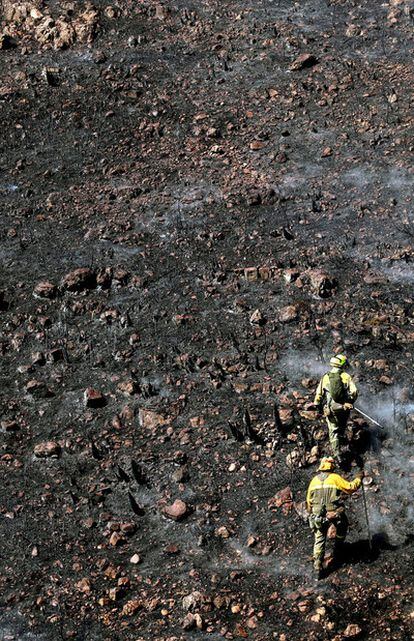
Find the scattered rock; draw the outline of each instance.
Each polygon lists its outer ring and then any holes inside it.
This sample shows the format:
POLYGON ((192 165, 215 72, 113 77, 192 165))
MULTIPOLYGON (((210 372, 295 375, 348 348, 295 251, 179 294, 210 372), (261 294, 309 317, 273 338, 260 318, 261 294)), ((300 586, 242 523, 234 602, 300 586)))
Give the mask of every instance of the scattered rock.
POLYGON ((216 536, 218 536, 224 539, 226 539, 230 537, 230 533, 226 526, 219 526, 221 527, 217 528, 215 532, 216 536))
POLYGON ((291 488, 288 486, 277 492, 275 496, 268 500, 268 508, 282 508, 283 515, 287 515, 293 508, 293 497, 291 488))
POLYGON ((173 504, 165 506, 163 510, 164 515, 171 519, 175 521, 180 521, 186 517, 189 513, 189 509, 185 502, 180 499, 176 499, 173 504))
POLYGON ((43 365, 46 363, 46 359, 44 354, 42 353, 44 352, 36 352, 31 355, 32 364, 35 365, 43 365))
POLYGON ((168 420, 166 420, 163 416, 152 410, 141 408, 139 411, 139 422, 141 426, 145 428, 152 429, 168 424, 168 420))
POLYGON ((122 611, 122 615, 125 616, 132 616, 142 608, 142 601, 138 599, 134 599, 127 601, 124 605, 122 611))
POLYGON ((298 308, 294 305, 289 305, 285 307, 284 307, 280 310, 279 315, 278 317, 280 322, 285 323, 287 323, 295 321, 298 319, 298 308))
POLYGON ((132 396, 138 392, 139 391, 139 387, 136 381, 129 379, 131 380, 124 381, 118 384, 117 389, 123 394, 127 396, 132 396))
POLYGON ((308 272, 309 277, 311 286, 315 293, 322 298, 327 298, 331 297, 336 290, 338 285, 337 279, 330 276, 321 270, 316 269, 308 272))
POLYGON ((345 630, 344 629, 343 636, 345 638, 355 638, 359 636, 362 632, 362 629, 356 624, 349 624, 345 630))
POLYGON ((266 143, 262 141, 254 140, 256 141, 252 141, 249 146, 251 150, 255 151, 264 148, 266 145, 266 143))
POLYGON ((76 583, 76 588, 81 592, 85 594, 89 594, 91 591, 91 583, 89 579, 88 578, 84 578, 82 579, 76 583))
POLYGON ((288 428, 293 427, 295 422, 294 419, 294 414, 292 409, 288 408, 279 408, 278 412, 280 420, 284 428, 288 428))
POLYGON ((14 432, 19 431, 20 427, 17 421, 13 420, 2 420, 0 424, 2 430, 6 432, 14 432))
POLYGON ((55 299, 58 290, 56 286, 48 281, 42 281, 36 285, 33 291, 33 295, 37 298, 55 299))
POLYGON ((85 290, 94 289, 97 284, 96 279, 96 275, 91 269, 87 268, 79 268, 65 275, 63 279, 61 284, 63 288, 71 292, 80 292, 85 290))
POLYGON ((45 383, 36 379, 32 379, 27 383, 26 388, 26 392, 32 396, 36 398, 44 398, 52 396, 52 392, 48 389, 45 383))
POLYGON ((253 547, 257 544, 258 540, 257 537, 253 536, 254 535, 249 535, 246 542, 246 546, 249 547, 253 547))
POLYGON ((332 148, 330 147, 325 147, 322 152, 321 155, 322 158, 328 157, 332 156, 333 152, 332 148))
POLYGON ((110 545, 113 547, 117 547, 122 544, 125 540, 123 536, 116 531, 114 531, 111 535, 109 541, 110 545))
POLYGON ((102 407, 106 405, 106 398, 103 393, 99 391, 92 388, 87 388, 84 393, 84 402, 86 407, 94 408, 98 408, 102 407))
POLYGON ((201 615, 197 613, 193 614, 192 613, 188 613, 182 622, 182 626, 184 630, 190 630, 196 628, 200 630, 203 629, 203 621, 201 615))
POLYGON ((204 601, 204 596, 200 591, 195 591, 182 598, 182 608, 186 611, 193 610, 201 606, 204 601))
POLYGON ((141 561, 141 556, 140 558, 139 554, 134 554, 130 559, 130 563, 131 563, 135 565, 140 563, 141 561))
POLYGON ((53 441, 47 441, 37 444, 34 448, 34 455, 38 458, 59 458, 61 451, 61 446, 57 442, 53 441))
POLYGON ((310 68, 318 64, 318 60, 314 54, 308 53, 303 53, 297 57, 290 67, 291 70, 294 71, 302 70, 306 68, 310 68))
POLYGON ((261 326, 265 324, 266 323, 266 319, 262 313, 259 309, 256 309, 251 315, 249 319, 249 323, 261 326))

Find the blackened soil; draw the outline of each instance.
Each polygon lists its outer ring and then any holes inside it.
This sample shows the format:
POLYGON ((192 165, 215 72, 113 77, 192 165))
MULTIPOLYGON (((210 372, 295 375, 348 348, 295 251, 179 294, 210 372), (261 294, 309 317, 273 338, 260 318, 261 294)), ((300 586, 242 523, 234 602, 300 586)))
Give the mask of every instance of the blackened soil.
POLYGON ((2 413, 0 469, 1 639, 156 640, 247 638, 258 640, 411 639, 413 615, 412 403, 413 283, 412 168, 413 7, 409 0, 386 3, 341 1, 159 2, 119 0, 115 5, 95 1, 96 16, 89 28, 83 3, 4 3, 3 32, 14 39, 2 42, 0 100, 2 154, 0 160, 1 359, 0 364, 2 413), (381 438, 356 413, 352 420, 350 475, 363 463, 369 476, 366 492, 373 546, 370 550, 362 497, 347 501, 351 528, 344 564, 316 585, 311 573, 312 536, 303 518, 304 495, 319 455, 329 451, 323 422, 308 409, 317 381, 332 351, 346 351, 361 392, 360 405, 387 426, 381 438), (94 285, 71 293, 61 279, 78 268, 90 268, 94 285), (162 512, 177 499, 186 502, 188 514, 176 523, 162 512), (85 407, 84 391, 90 387, 105 395, 102 407, 85 407), (61 22, 85 29, 60 48, 61 22), (57 286, 50 300, 32 294, 42 280, 57 286), (293 499, 279 507, 268 500, 289 486, 293 499), (39 457, 37 445, 54 442, 55 456, 39 457), (196 591, 189 617, 182 598, 196 591), (55 22, 38 30, 50 13, 55 22), (301 65, 300 55, 313 55, 301 65))

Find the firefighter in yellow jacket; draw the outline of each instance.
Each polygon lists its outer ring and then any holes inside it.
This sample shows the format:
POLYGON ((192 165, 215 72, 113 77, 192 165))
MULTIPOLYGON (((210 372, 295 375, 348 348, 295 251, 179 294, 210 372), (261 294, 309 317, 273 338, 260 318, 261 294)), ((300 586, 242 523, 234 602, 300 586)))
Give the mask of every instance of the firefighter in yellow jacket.
POLYGON ((330 443, 334 457, 340 462, 341 448, 343 441, 350 412, 358 395, 357 389, 350 375, 344 371, 348 363, 346 356, 340 354, 333 356, 330 360, 331 370, 323 376, 319 383, 315 396, 314 403, 318 408, 322 410, 327 422, 330 443))
POLYGON ((353 494, 360 486, 364 475, 361 470, 353 481, 349 482, 335 472, 335 460, 329 456, 321 459, 317 475, 311 480, 307 492, 306 503, 309 516, 309 524, 315 536, 313 554, 314 568, 318 579, 322 577, 327 534, 330 525, 334 524, 336 532, 334 546, 334 560, 339 561, 348 528, 348 521, 343 504, 341 500, 344 494, 353 494))

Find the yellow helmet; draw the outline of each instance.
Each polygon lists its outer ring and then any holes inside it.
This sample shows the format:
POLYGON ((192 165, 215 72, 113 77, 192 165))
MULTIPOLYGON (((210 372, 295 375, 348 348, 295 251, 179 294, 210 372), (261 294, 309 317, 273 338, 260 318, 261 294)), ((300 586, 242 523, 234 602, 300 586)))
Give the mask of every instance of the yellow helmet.
POLYGON ((347 365, 348 361, 348 360, 346 356, 342 354, 337 354, 339 355, 334 355, 330 360, 330 366, 332 367, 343 368, 347 365))
POLYGON ((320 462, 319 466, 318 471, 330 471, 334 469, 335 467, 335 462, 333 458, 331 457, 323 457, 320 462))

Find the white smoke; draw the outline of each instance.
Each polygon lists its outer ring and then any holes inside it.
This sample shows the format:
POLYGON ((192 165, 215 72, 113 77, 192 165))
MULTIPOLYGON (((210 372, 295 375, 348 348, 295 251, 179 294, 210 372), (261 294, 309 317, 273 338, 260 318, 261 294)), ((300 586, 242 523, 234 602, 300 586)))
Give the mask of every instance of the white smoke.
POLYGON ((406 417, 413 411, 414 405, 411 401, 401 402, 401 389, 393 388, 389 393, 375 397, 367 408, 374 417, 383 421, 388 429, 387 437, 383 442, 375 455, 368 454, 366 464, 367 473, 373 478, 373 483, 366 488, 368 511, 372 534, 382 534, 392 545, 400 545, 404 543, 411 532, 414 525, 414 509, 412 495, 412 483, 414 476, 414 435, 407 427, 406 417))
POLYGON ((292 350, 280 358, 278 364, 278 368, 282 371, 288 371, 291 379, 296 377, 298 378, 319 377, 329 371, 329 355, 327 358, 326 362, 318 357, 315 352, 307 352, 292 350))

